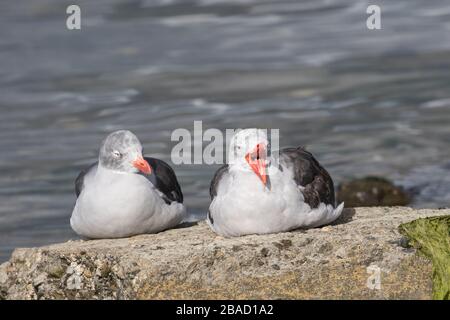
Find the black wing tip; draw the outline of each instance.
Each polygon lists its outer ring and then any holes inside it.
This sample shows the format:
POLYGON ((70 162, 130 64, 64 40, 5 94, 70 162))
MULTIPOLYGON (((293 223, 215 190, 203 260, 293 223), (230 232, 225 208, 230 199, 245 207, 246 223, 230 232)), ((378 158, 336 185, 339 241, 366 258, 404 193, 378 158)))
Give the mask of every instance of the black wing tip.
POLYGON ((145 161, 146 159, 153 168, 152 176, 153 174, 155 177, 156 183, 155 187, 164 195, 163 200, 168 204, 174 202, 183 203, 184 197, 175 172, 171 166, 166 162, 162 160, 156 158, 150 157, 144 157, 145 161))

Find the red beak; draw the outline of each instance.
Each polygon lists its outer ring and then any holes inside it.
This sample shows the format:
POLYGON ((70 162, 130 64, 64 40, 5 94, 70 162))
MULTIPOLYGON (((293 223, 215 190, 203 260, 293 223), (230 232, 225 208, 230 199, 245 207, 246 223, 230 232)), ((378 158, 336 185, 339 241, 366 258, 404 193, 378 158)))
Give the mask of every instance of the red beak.
POLYGON ((262 144, 258 144, 252 152, 248 153, 245 157, 246 160, 254 172, 261 180, 265 186, 267 185, 266 162, 266 150, 264 145, 262 144))
POLYGON ((144 158, 140 157, 139 157, 134 161, 133 162, 133 166, 142 172, 146 174, 151 174, 152 170, 150 165, 149 164, 144 158))

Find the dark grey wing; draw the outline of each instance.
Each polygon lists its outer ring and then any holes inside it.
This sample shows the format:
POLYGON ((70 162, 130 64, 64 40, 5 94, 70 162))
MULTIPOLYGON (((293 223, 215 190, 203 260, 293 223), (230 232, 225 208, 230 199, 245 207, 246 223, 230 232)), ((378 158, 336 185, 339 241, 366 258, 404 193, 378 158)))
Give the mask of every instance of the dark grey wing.
POLYGON ((75 181, 75 192, 77 197, 77 199, 84 187, 84 180, 85 176, 88 172, 94 168, 96 168, 98 164, 98 162, 95 162, 85 169, 80 172, 75 181))
POLYGON ((145 160, 149 163, 152 168, 152 174, 148 175, 143 175, 149 179, 159 191, 163 194, 163 198, 166 203, 169 204, 174 201, 181 203, 183 203, 183 195, 179 184, 176 177, 175 173, 171 167, 165 162, 161 160, 154 158, 149 157, 145 157, 145 160))
MULTIPOLYGON (((211 181, 210 186, 210 193, 211 201, 213 200, 216 195, 217 197, 217 192, 218 186, 223 176, 227 173, 228 173, 229 165, 225 164, 216 171, 211 181)), ((211 212, 208 210, 207 218, 210 222, 212 225, 214 222, 214 220, 211 215, 211 212)))
POLYGON ((319 163, 310 152, 301 147, 297 148, 287 148, 280 151, 280 162, 284 161, 287 166, 292 168, 294 175, 294 179, 296 183, 305 188, 302 192, 305 198, 305 202, 309 204, 312 209, 318 207, 321 202, 335 206, 335 197, 333 180, 329 174, 319 163))
POLYGON ((217 191, 218 185, 223 175, 227 173, 229 168, 228 164, 225 164, 217 170, 210 184, 210 196, 212 201, 217 194, 217 191))

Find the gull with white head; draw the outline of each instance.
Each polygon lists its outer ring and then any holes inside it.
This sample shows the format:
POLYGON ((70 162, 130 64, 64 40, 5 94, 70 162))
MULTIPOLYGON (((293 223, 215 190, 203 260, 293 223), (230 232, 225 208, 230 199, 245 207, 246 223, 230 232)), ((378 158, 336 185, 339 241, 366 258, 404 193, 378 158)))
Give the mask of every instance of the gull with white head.
POLYGON ((139 140, 131 131, 121 130, 111 133, 102 144, 99 154, 99 161, 80 173, 75 183, 77 199, 70 221, 72 229, 81 236, 88 238, 117 238, 146 233, 155 233, 178 225, 184 218, 186 210, 183 204, 183 195, 174 172, 168 164, 161 160, 143 156, 143 149, 139 140))
POLYGON ((208 213, 207 221, 211 228, 217 233, 224 236, 238 236, 250 234, 262 234, 283 232, 300 228, 307 228, 316 227, 331 223, 339 217, 343 209, 343 203, 336 207, 333 181, 328 173, 309 152, 302 148, 287 148, 280 151, 277 159, 271 155, 271 148, 265 130, 259 129, 244 129, 235 134, 230 144, 230 158, 229 163, 219 168, 211 182, 210 190, 211 202, 208 213))

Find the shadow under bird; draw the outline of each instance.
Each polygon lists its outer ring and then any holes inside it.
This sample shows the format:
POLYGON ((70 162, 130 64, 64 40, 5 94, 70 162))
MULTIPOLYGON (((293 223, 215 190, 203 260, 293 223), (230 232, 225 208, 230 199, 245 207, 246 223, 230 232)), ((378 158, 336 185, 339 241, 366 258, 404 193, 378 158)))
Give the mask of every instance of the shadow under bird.
POLYGON ((171 167, 162 160, 143 156, 143 149, 139 140, 132 132, 124 130, 111 133, 103 142, 99 154, 99 161, 80 173, 75 183, 77 199, 70 221, 72 229, 81 236, 89 238, 118 238, 147 233, 154 233, 174 227, 182 221, 186 214, 186 210, 183 204, 183 195, 175 174, 171 167))
POLYGON ((288 148, 280 150, 277 162, 273 157, 266 156, 270 153, 270 147, 265 130, 257 129, 244 129, 235 134, 230 144, 230 152, 233 156, 231 161, 217 170, 211 182, 210 189, 211 202, 208 213, 207 222, 214 231, 223 236, 238 236, 250 234, 262 234, 283 232, 299 228, 311 228, 331 223, 339 217, 344 207, 343 203, 336 207, 333 181, 329 174, 310 153, 303 148, 288 148))

